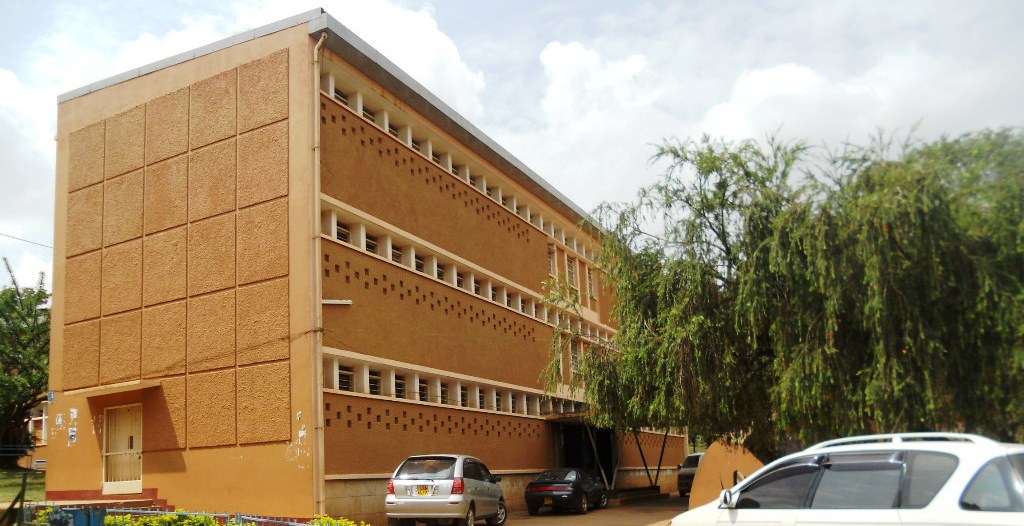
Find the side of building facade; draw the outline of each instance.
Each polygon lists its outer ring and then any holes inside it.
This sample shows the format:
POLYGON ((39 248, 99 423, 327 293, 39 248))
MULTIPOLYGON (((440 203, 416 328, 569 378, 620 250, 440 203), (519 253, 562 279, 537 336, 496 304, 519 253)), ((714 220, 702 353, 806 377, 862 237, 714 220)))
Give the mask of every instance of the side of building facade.
POLYGON ((600 463, 621 487, 649 483, 636 469, 643 461, 675 465, 687 453, 684 437, 642 433, 636 439, 588 430, 579 421, 586 404, 566 386, 551 396, 540 382, 555 326, 572 327, 581 337, 562 358, 566 384, 586 347, 611 338, 610 302, 593 261, 597 243, 581 211, 327 14, 317 10, 68 95, 59 107, 54 287, 48 499, 150 499, 183 507, 308 517, 318 513, 380 521, 388 475, 405 456, 430 451, 474 454, 503 476, 510 507, 519 508, 524 483, 547 466, 600 463), (583 316, 569 317, 543 305, 543 281, 565 279, 580 292, 583 316))

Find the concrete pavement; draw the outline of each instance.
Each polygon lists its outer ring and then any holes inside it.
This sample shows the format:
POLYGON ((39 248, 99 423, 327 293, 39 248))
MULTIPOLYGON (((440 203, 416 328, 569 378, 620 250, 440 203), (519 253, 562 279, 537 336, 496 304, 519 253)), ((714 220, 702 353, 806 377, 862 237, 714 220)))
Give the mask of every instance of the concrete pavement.
POLYGON ((665 498, 658 498, 637 500, 599 510, 592 510, 585 515, 575 514, 570 512, 558 514, 545 509, 538 516, 531 516, 525 511, 511 513, 507 522, 508 526, 517 526, 521 524, 531 526, 666 526, 669 520, 686 510, 686 501, 676 496, 665 498))

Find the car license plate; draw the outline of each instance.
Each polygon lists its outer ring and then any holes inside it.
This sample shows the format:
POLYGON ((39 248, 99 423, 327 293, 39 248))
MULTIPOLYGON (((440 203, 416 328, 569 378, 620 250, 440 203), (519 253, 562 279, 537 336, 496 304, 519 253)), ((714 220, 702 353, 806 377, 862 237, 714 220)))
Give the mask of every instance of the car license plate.
POLYGON ((429 487, 425 485, 419 485, 417 488, 417 495, 422 496, 428 495, 429 491, 429 487))
POLYGON ((553 499, 550 497, 546 497, 544 500, 544 504, 546 505, 550 505, 553 503, 553 499))

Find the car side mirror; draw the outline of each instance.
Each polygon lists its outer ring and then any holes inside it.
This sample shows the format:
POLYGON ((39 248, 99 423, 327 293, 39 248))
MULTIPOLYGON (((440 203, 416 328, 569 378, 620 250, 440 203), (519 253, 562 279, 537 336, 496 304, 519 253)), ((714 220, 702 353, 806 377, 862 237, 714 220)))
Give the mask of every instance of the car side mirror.
POLYGON ((492 475, 491 478, 491 482, 493 483, 497 483, 501 481, 502 479, 503 478, 499 475, 492 475))
POLYGON ((735 509, 738 498, 738 494, 730 490, 722 490, 720 497, 720 508, 731 509, 735 509))

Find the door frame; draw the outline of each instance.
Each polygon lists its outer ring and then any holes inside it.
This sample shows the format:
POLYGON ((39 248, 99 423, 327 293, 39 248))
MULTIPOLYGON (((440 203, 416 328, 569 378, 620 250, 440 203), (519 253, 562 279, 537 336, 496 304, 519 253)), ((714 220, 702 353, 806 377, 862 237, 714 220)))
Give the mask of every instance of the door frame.
POLYGON ((104 419, 102 449, 101 457, 102 461, 102 491, 103 495, 116 494, 136 494, 142 492, 142 404, 138 403, 104 407, 104 419), (138 434, 133 448, 128 451, 137 451, 138 456, 137 461, 139 465, 139 480, 132 480, 112 482, 107 482, 108 456, 112 455, 108 451, 111 434, 109 413, 113 410, 123 409, 137 407, 139 411, 138 434))

